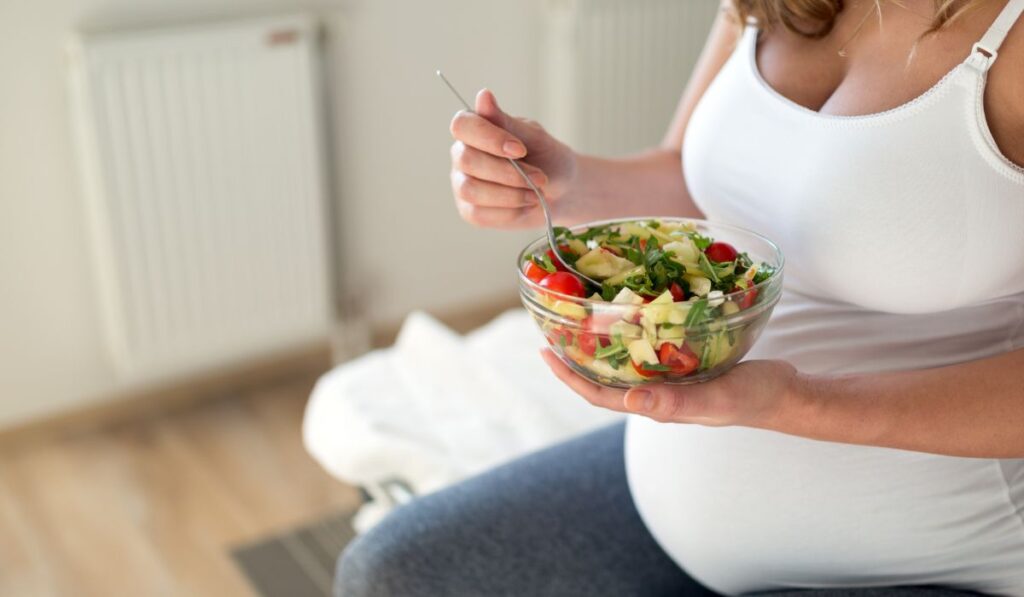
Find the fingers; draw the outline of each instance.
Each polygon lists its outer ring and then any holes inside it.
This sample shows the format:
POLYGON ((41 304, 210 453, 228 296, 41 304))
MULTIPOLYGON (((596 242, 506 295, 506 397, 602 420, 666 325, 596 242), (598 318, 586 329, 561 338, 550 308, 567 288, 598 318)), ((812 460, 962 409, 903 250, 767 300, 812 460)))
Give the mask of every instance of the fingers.
POLYGON ((623 402, 623 391, 601 386, 590 381, 573 371, 565 364, 549 349, 543 349, 541 353, 542 357, 557 377, 574 391, 593 405, 620 412, 627 412, 623 402))
POLYGON ((450 128, 451 133, 456 140, 461 141, 467 145, 496 156, 516 159, 524 157, 527 151, 523 142, 506 130, 481 116, 470 112, 461 111, 456 114, 451 123, 450 128))
MULTIPOLYGON (((452 146, 451 152, 452 164, 454 168, 474 178, 516 188, 529 188, 522 177, 506 159, 497 157, 473 147, 467 145, 461 141, 456 141, 452 146)), ((539 168, 522 162, 521 167, 535 185, 542 188, 548 183, 548 178, 539 168)))
POLYGON ((518 208, 532 206, 538 203, 531 190, 520 188, 515 188, 475 178, 457 170, 451 170, 451 184, 456 198, 474 205, 485 207, 518 208))
POLYGON ((490 228, 515 229, 532 229, 543 225, 543 214, 539 207, 512 208, 494 207, 486 207, 472 204, 456 197, 456 206, 460 216, 469 223, 479 227, 490 228))

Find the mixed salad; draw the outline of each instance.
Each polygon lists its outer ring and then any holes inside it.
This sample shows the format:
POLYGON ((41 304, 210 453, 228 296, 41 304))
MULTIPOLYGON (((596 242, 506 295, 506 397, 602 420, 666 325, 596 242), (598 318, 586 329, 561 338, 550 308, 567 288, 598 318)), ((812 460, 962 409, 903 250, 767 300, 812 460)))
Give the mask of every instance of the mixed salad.
POLYGON ((557 246, 562 259, 587 276, 601 282, 598 288, 565 269, 550 250, 526 256, 522 265, 524 276, 541 288, 531 295, 548 311, 560 317, 537 317, 546 336, 556 350, 601 381, 636 383, 649 380, 695 376, 738 359, 744 351, 744 323, 729 324, 728 316, 751 308, 765 300, 758 285, 774 275, 776 269, 765 262, 756 262, 733 246, 702 235, 691 222, 649 220, 601 225, 575 232, 565 228, 556 228, 557 246))

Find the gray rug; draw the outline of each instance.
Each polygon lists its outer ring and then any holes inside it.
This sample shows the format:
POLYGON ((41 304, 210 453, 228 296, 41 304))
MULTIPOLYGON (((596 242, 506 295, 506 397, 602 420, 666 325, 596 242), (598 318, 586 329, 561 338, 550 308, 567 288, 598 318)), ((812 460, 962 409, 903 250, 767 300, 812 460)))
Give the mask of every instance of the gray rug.
POLYGON ((232 556, 257 593, 263 597, 330 597, 335 562, 344 547, 355 536, 351 524, 352 511, 329 516, 313 523, 261 541, 240 546, 232 550, 232 556))

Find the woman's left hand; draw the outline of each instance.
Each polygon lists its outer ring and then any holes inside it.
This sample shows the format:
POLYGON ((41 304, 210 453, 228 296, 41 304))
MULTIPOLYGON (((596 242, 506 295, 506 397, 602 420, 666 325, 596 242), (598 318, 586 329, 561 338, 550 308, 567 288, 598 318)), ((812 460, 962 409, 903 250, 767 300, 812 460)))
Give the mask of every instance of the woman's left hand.
POLYGON ((757 360, 742 362, 723 375, 707 382, 689 385, 647 384, 626 391, 602 386, 588 380, 571 370, 549 349, 542 349, 542 356, 557 377, 593 405, 621 412, 643 415, 660 422, 695 423, 710 426, 742 426, 770 428, 784 406, 795 394, 800 380, 795 368, 787 362, 776 360, 757 360))

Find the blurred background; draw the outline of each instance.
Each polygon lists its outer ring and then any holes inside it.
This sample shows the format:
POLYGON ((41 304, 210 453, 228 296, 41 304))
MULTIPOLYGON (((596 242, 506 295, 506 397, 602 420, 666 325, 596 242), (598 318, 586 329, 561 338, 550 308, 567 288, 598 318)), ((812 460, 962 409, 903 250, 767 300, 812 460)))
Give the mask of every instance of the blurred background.
POLYGON ((304 557, 330 561, 347 538, 316 521, 351 509, 363 499, 358 488, 332 479, 305 454, 299 438, 303 407, 317 377, 373 348, 388 345, 410 311, 423 310, 457 331, 467 331, 516 304, 513 256, 538 233, 476 230, 459 220, 448 189, 448 124, 458 105, 433 74, 440 67, 467 98, 486 85, 508 112, 534 118, 580 151, 614 156, 659 142, 718 6, 713 0, 371 0, 3 0, 0 11, 0 595, 177 595, 322 594, 329 579, 304 557), (252 571, 288 555, 305 568, 307 587, 254 577, 252 571))

